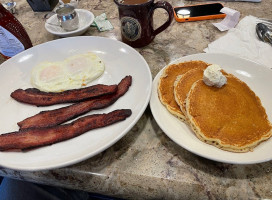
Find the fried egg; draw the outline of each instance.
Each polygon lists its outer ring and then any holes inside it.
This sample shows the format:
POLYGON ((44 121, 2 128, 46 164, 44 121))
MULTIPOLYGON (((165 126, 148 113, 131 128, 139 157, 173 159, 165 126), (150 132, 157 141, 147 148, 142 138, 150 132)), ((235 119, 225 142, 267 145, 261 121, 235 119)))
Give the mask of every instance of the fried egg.
POLYGON ((101 59, 94 53, 89 52, 87 53, 81 54, 70 57, 62 61, 56 62, 43 62, 37 65, 32 69, 31 76, 31 82, 32 86, 42 91, 49 92, 59 92, 71 89, 76 89, 85 86, 90 82, 102 75, 105 69, 105 66, 101 59))

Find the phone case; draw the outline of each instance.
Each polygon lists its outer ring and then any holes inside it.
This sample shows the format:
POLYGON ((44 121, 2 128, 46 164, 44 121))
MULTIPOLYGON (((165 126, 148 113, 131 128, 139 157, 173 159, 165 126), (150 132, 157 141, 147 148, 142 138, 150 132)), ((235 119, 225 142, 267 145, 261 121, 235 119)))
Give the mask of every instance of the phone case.
POLYGON ((194 6, 205 5, 207 4, 197 4, 195 5, 183 6, 179 7, 175 7, 173 8, 174 12, 174 16, 176 21, 178 22, 182 22, 197 21, 213 19, 215 19, 223 18, 227 15, 223 13, 222 14, 210 15, 194 17, 187 16, 183 17, 185 16, 178 16, 178 15, 175 10, 177 8, 189 7, 194 6))

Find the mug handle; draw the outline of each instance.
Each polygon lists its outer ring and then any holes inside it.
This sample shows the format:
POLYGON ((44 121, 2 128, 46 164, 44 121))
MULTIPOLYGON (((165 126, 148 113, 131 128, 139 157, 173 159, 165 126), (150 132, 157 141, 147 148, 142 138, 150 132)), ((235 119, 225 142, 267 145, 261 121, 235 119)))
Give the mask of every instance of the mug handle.
POLYGON ((152 12, 151 12, 153 15, 154 10, 158 8, 162 8, 162 9, 166 10, 169 16, 167 21, 162 25, 155 30, 153 30, 153 34, 154 36, 165 30, 171 23, 173 19, 173 9, 170 3, 169 3, 165 1, 159 1, 155 3, 152 9, 152 12))

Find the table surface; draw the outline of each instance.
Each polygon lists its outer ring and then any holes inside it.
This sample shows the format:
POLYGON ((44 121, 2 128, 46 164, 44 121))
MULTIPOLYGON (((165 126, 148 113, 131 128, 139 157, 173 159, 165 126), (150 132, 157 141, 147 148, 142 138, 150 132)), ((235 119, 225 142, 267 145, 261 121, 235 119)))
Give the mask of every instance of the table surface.
MULTIPOLYGON (((124 137, 111 147, 98 155, 89 159, 71 166, 57 169, 40 171, 17 171, 0 167, 0 175, 18 179, 51 185, 83 190, 128 199, 236 199, 272 198, 272 161, 260 164, 248 165, 239 165, 219 163, 194 155, 176 144, 165 135, 154 119, 148 107, 136 125, 124 137)), ((226 32, 220 32, 211 23, 222 21, 218 19, 181 24, 174 21, 166 30, 158 35, 151 44, 143 48, 136 49, 146 60, 150 67, 153 78, 167 64, 183 56, 203 52, 209 43, 226 34, 226 32)), ((45 31, 43 17, 47 12, 33 12, 30 6, 24 0, 17 0, 17 11, 15 15, 24 26, 28 33, 34 45, 57 39, 59 38, 45 31)), ((108 19, 115 28, 111 31, 100 32, 94 27, 90 27, 84 35, 108 37, 120 40, 120 27, 117 8, 113 1, 92 0, 94 1, 80 0, 78 8, 82 8, 92 11, 95 16, 106 13, 108 19)), ((264 18, 272 18, 271 8, 272 0, 264 0, 260 3, 238 2, 223 2, 224 6, 240 11, 242 18, 248 15, 264 18)), ((155 28, 164 22, 167 18, 166 13, 160 9, 155 12, 154 19, 155 28)), ((183 4, 196 4, 202 2, 196 1, 168 0, 174 6, 179 6, 183 4)), ((4 62, 2 58, 0 63, 4 62)))

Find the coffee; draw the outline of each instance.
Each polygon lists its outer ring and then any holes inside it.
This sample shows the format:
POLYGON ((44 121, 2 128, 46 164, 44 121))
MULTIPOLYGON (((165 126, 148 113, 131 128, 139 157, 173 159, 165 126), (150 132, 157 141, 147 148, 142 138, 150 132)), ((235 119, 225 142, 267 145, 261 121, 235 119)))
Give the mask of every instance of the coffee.
POLYGON ((120 21, 120 25, 122 40, 125 43, 133 47, 142 47, 147 45, 154 39, 156 35, 163 31, 170 25, 173 18, 173 9, 171 5, 166 1, 158 1, 154 4, 154 0, 114 0, 118 7, 120 21), (169 17, 167 21, 155 30, 153 28, 153 14, 155 9, 161 8, 167 11, 169 17))
POLYGON ((120 3, 126 5, 134 5, 146 3, 151 0, 119 0, 120 3))

